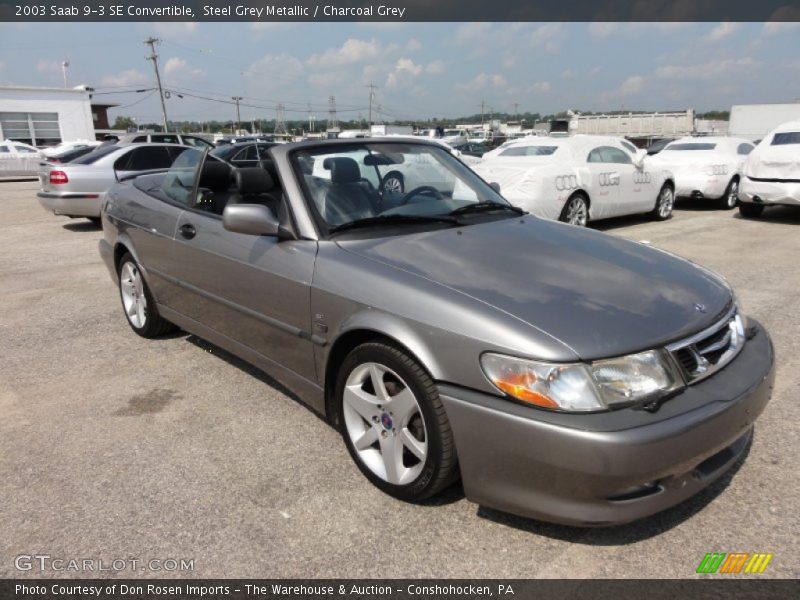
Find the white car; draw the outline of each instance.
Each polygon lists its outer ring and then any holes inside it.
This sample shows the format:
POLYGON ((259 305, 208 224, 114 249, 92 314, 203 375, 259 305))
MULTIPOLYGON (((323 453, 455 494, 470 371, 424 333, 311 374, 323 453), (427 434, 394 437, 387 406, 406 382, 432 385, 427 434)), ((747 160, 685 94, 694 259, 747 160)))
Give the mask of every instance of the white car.
POLYGON ((674 204, 674 182, 670 172, 657 168, 652 168, 645 159, 645 153, 624 139, 604 136, 577 135, 570 137, 529 137, 512 143, 488 154, 473 169, 487 181, 499 185, 501 194, 512 203, 525 209, 538 216, 584 226, 590 221, 631 214, 650 213, 658 220, 665 220, 671 217, 674 204))
POLYGON ((743 217, 757 217, 762 213, 765 206, 776 205, 800 206, 800 120, 783 124, 767 135, 749 155, 742 169, 743 175, 739 190, 739 210, 743 217))
POLYGON ((10 140, 0 141, 0 171, 37 171, 42 155, 40 151, 34 147, 20 142, 10 140))
POLYGON ((686 137, 671 142, 661 151, 648 159, 650 163, 672 172, 675 178, 676 196, 697 199, 708 199, 716 201, 720 209, 729 210, 736 207, 743 163, 755 146, 746 139, 730 137, 686 137))

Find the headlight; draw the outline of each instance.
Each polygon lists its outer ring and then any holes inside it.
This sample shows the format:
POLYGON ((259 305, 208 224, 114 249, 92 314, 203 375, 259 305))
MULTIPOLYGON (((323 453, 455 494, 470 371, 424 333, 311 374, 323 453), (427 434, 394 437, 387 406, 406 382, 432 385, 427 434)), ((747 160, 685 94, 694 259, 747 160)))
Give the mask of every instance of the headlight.
POLYGON ((652 350, 633 355, 585 364, 581 363, 566 364, 548 363, 488 353, 481 356, 481 365, 487 377, 497 388, 513 398, 532 405, 553 410, 576 412, 587 412, 605 410, 656 399, 682 386, 683 381, 676 368, 664 351, 652 350))

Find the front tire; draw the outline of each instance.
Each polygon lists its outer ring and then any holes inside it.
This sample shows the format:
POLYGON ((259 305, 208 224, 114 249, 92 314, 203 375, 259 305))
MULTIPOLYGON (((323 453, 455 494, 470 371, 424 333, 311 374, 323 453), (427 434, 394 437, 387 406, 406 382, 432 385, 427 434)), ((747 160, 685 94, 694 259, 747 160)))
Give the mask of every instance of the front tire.
POLYGON ((739 180, 734 177, 729 183, 723 196, 718 201, 718 207, 722 210, 732 210, 738 203, 738 198, 739 180))
POLYGON ((764 210, 764 206, 759 204, 751 203, 739 203, 739 211, 740 215, 744 218, 756 218, 760 217, 764 210))
POLYGON ((118 281, 121 299, 124 313, 129 324, 135 333, 146 338, 155 338, 175 329, 174 325, 161 317, 158 312, 155 302, 142 274, 140 267, 128 252, 120 259, 118 271, 119 275, 118 281))
POLYGON ((564 206, 559 217, 559 221, 582 227, 584 227, 588 224, 589 218, 588 198, 582 192, 577 192, 570 197, 564 206))
POLYGON ((652 218, 658 221, 665 221, 672 217, 675 200, 674 190, 669 184, 665 183, 662 187, 656 200, 656 204, 651 214, 652 218))
POLYGON ((393 170, 383 178, 381 185, 381 191, 384 193, 390 193, 401 194, 405 192, 404 178, 402 174, 393 170))
POLYGON ((356 347, 345 359, 338 374, 336 393, 342 436, 353 460, 368 480, 387 494, 404 501, 418 502, 438 493, 457 479, 458 472, 454 438, 436 387, 429 375, 416 361, 397 348, 384 343, 372 342, 356 347))

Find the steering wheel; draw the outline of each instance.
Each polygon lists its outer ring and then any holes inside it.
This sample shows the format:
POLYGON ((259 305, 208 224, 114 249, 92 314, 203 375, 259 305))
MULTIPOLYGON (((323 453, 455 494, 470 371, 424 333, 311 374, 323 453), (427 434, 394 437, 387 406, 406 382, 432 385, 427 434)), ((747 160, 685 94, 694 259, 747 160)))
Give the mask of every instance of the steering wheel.
POLYGON ((399 202, 398 206, 406 205, 413 196, 424 193, 432 193, 439 200, 443 200, 444 196, 435 188, 433 186, 425 185, 413 189, 406 193, 399 202))

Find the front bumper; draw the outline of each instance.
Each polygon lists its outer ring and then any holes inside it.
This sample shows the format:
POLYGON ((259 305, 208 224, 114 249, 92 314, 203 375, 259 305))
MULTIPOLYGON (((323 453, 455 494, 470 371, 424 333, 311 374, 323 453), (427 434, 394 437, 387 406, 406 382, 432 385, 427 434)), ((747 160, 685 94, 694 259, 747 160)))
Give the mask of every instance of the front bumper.
POLYGON ((747 203, 758 203, 768 205, 800 205, 800 182, 758 181, 754 181, 746 176, 742 178, 739 189, 739 201, 747 203))
POLYGON ((679 197, 691 197, 695 198, 699 197, 711 199, 718 199, 723 196, 732 177, 731 175, 710 175, 695 172, 693 173, 681 173, 675 175, 676 188, 674 193, 679 197))
POLYGON ((101 194, 63 193, 52 193, 39 191, 37 195, 40 203, 46 210, 55 214, 73 217, 100 217, 101 198, 101 194))
POLYGON ((662 511, 694 495, 730 469, 746 451, 755 421, 769 400, 774 381, 773 350, 768 334, 757 322, 751 321, 755 335, 748 340, 738 357, 712 377, 687 388, 654 413, 634 408, 582 416, 551 413, 515 404, 501 398, 444 384, 440 386, 440 396, 452 424, 466 497, 477 503, 518 515, 571 525, 596 526, 629 522, 662 511))

